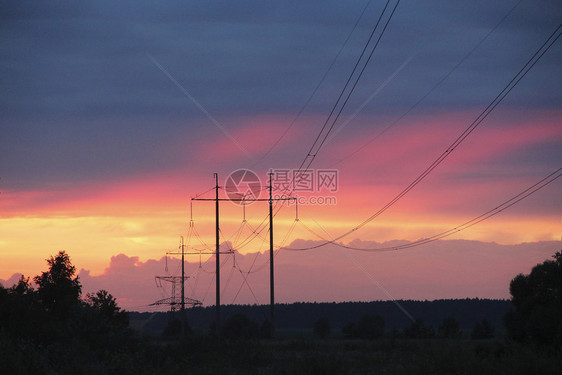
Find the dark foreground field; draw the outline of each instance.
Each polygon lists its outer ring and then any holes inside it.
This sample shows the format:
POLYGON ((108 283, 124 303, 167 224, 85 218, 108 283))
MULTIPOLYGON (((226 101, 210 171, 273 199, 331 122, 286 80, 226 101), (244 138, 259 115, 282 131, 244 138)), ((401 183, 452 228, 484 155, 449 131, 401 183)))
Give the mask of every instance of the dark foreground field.
MULTIPOLYGON (((442 339, 422 340, 395 339, 359 340, 340 340, 290 339, 288 340, 253 342, 225 342, 218 345, 213 342, 189 342, 173 347, 179 357, 185 358, 185 373, 204 374, 399 374, 562 374, 562 360, 553 353, 498 341, 446 340, 442 339)), ((170 363, 170 370, 182 373, 181 369, 170 363)))
POLYGON ((562 374, 562 358, 548 350, 506 342, 502 340, 438 339, 416 340, 401 338, 384 338, 372 340, 328 339, 323 340, 310 337, 242 341, 216 340, 207 336, 190 338, 178 341, 163 341, 157 338, 140 341, 125 341, 122 345, 110 344, 111 350, 105 350, 101 347, 93 350, 84 346, 73 346, 71 340, 65 345, 35 347, 25 346, 6 346, 7 342, 0 342, 0 368, 3 374, 19 373, 26 374, 247 374, 479 374, 562 374))
POLYGON ((400 305, 417 318, 408 321, 388 302, 278 305, 275 333, 261 306, 232 306, 226 308, 220 325, 208 324, 212 316, 207 309, 195 309, 188 314, 127 313, 119 308, 114 297, 104 289, 81 299, 79 277, 72 278, 75 270, 64 251, 49 260, 50 270, 34 278, 39 287, 35 289, 28 278, 22 277, 17 284, 9 288, 0 287, 0 374, 167 374, 478 374, 562 374, 562 312, 561 297, 562 253, 556 253, 554 260, 535 266, 529 276, 517 275, 510 284, 511 301, 456 300, 424 301, 400 301, 400 305))

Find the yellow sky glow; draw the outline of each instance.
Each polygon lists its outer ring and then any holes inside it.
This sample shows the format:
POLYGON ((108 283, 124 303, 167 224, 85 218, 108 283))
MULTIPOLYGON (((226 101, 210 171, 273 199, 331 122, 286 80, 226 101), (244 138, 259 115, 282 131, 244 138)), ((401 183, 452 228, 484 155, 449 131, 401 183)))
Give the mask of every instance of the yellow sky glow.
MULTIPOLYGON (((187 236, 187 220, 180 212, 173 214, 128 217, 98 216, 73 217, 67 216, 39 217, 20 217, 0 219, 0 251, 2 258, 0 265, 0 278, 7 279, 16 271, 31 277, 46 269, 45 259, 60 250, 67 250, 77 268, 89 269, 94 274, 103 273, 113 255, 124 253, 130 256, 138 256, 141 261, 161 258, 168 251, 177 251, 180 235, 187 236)), ((449 237, 509 244, 538 241, 560 240, 561 222, 548 217, 514 218, 499 216, 449 237)), ((462 219, 433 218, 422 220, 415 217, 376 221, 345 238, 344 243, 359 238, 365 241, 383 242, 395 239, 416 240, 451 229, 450 223, 463 223, 462 219)), ((321 236, 329 238, 325 231, 334 236, 359 223, 350 219, 332 219, 317 221, 303 214, 290 236, 286 238, 287 233, 295 218, 282 215, 276 220, 275 241, 278 245, 285 239, 284 245, 289 245, 293 239, 319 240, 305 229, 305 225, 321 236)), ((214 217, 204 215, 194 224, 202 239, 212 248, 214 244, 214 217)), ((234 242, 241 220, 239 216, 225 216, 221 224, 222 238, 234 242)), ((259 238, 239 251, 243 253, 267 250, 268 244, 259 238)), ((249 222, 252 228, 257 226, 265 216, 255 216, 249 222)), ((251 233, 251 227, 246 227, 239 238, 239 243, 251 233)), ((190 245, 203 246, 193 237, 190 245)), ((263 232, 262 237, 267 238, 267 233, 263 232)))

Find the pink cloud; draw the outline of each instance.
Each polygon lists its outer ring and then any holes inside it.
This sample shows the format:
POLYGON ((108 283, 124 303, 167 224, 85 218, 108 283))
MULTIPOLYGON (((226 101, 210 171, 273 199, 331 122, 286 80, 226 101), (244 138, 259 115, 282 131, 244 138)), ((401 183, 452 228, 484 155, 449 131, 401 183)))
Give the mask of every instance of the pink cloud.
POLYGON ((200 143, 193 151, 192 158, 222 165, 227 164, 238 168, 249 167, 258 160, 279 140, 279 142, 265 161, 266 169, 273 165, 278 165, 279 157, 288 154, 295 157, 295 150, 300 150, 305 153, 317 130, 316 125, 321 123, 322 119, 317 116, 303 117, 286 132, 293 119, 291 116, 271 115, 237 118, 230 120, 227 129, 235 141, 226 135, 215 131, 208 131, 208 139, 200 143), (244 156, 246 152, 250 157, 244 156))
POLYGON ((101 215, 114 214, 121 215, 133 212, 140 212, 156 209, 160 210, 187 204, 190 190, 197 191, 209 188, 204 184, 196 181, 208 181, 195 176, 187 176, 173 172, 164 172, 145 175, 133 176, 121 180, 89 182, 85 184, 72 184, 60 185, 52 189, 42 189, 18 191, 3 191, 3 198, 0 202, 0 215, 6 217, 32 215, 36 216, 57 214, 78 215, 101 215))
MULTIPOLYGON (((562 113, 554 112, 535 117, 526 115, 519 116, 516 111, 502 113, 499 118, 487 120, 462 144, 392 209, 436 214, 468 212, 468 215, 489 209, 503 201, 509 193, 515 194, 534 183, 556 168, 545 165, 538 169, 536 160, 522 160, 520 155, 542 145, 562 140, 562 113)), ((475 114, 465 113, 434 116, 421 116, 410 119, 379 138, 356 155, 340 164, 333 164, 359 147, 376 132, 366 126, 355 132, 356 136, 345 138, 324 151, 322 163, 340 169, 340 189, 337 196, 349 211, 360 212, 368 206, 373 212, 388 202, 419 176, 454 140, 472 119, 475 114)))
MULTIPOLYGON (((353 171, 349 175, 365 184, 370 176, 377 176, 377 181, 408 179, 415 177, 441 154, 461 133, 471 121, 471 117, 464 113, 435 116, 423 116, 414 118, 383 135, 354 156, 335 166, 353 171), (361 172, 369 170, 368 174, 361 172)), ((562 139, 562 113, 557 112, 544 114, 537 118, 516 117, 516 113, 508 112, 505 118, 501 118, 490 124, 485 122, 471 134, 433 173, 437 175, 460 171, 464 173, 476 170, 481 171, 485 164, 503 157, 514 155, 528 147, 562 139)), ((327 163, 339 161, 361 146, 377 132, 364 126, 357 136, 345 139, 331 148, 329 153, 325 150, 327 163)))
MULTIPOLYGON (((299 252, 284 250, 277 254, 275 260, 277 301, 281 303, 304 301, 360 301, 398 299, 431 299, 477 297, 482 298, 509 298, 509 281, 519 273, 528 273, 534 265, 550 258, 558 247, 556 242, 527 243, 518 245, 503 245, 474 241, 450 240, 436 242, 426 245, 396 252, 368 253, 347 250, 330 245, 314 250, 299 252)), ((169 296, 170 288, 157 288, 153 276, 166 274, 166 258, 141 262, 137 257, 120 254, 111 258, 110 264, 102 275, 91 276, 88 270, 81 269, 80 276, 86 293, 105 288, 117 297, 121 306, 135 310, 150 310, 149 304, 159 299, 169 296)), ((267 304, 269 300, 269 254, 265 252, 234 256, 222 255, 223 265, 221 269, 221 298, 223 303, 267 304), (245 276, 250 288, 244 280, 245 276)), ((200 266, 197 257, 191 257, 186 264, 186 274, 191 277, 186 285, 186 295, 203 301, 207 305, 214 305, 214 258, 209 259, 200 266)), ((179 263, 177 259, 168 259, 168 274, 179 274, 179 263)), ((386 244, 356 241, 353 243, 362 247, 380 247, 386 244)), ((314 242, 297 240, 291 246, 314 242)))
POLYGON ((29 276, 25 276, 20 273, 15 273, 6 280, 4 280, 0 279, 0 285, 4 287, 5 288, 9 288, 16 284, 17 284, 21 277, 22 276, 26 277, 27 278, 29 276))
MULTIPOLYGON (((233 143, 225 136, 203 139, 195 149, 185 150, 183 156, 190 165, 189 172, 172 170, 126 177, 119 180, 53 186, 43 189, 23 191, 4 191, 0 203, 0 214, 5 217, 43 213, 102 215, 112 215, 157 209, 161 210, 188 204, 188 196, 209 189, 211 172, 201 176, 196 160, 217 161, 225 171, 221 176, 224 181, 225 174, 232 171, 229 166, 247 167, 252 160, 246 160, 233 143)), ((499 192, 509 191, 510 187, 521 188, 532 181, 527 178, 530 172, 524 165, 502 161, 529 147, 562 138, 562 131, 559 125, 562 120, 562 114, 558 112, 550 113, 541 117, 519 116, 514 112, 509 112, 492 123, 485 123, 406 198, 410 210, 419 211, 428 209, 439 210, 444 202, 454 202, 461 196, 495 204, 499 192), (503 173, 501 178, 497 177, 499 171, 503 173), (485 177, 473 179, 473 175, 485 177), (504 171, 511 171, 506 177, 504 171)), ((340 191, 336 194, 341 202, 346 202, 352 212, 384 204, 404 188, 444 150, 473 117, 474 113, 463 112, 433 116, 416 116, 394 128, 354 157, 335 167, 340 169, 340 191)), ((291 118, 276 116, 233 119, 233 134, 250 153, 258 157, 269 148, 290 122, 291 118)), ((352 133, 360 135, 351 137, 339 136, 323 150, 313 167, 324 168, 356 148, 372 135, 373 130, 365 125, 352 133)), ((280 149, 300 149, 307 146, 306 140, 311 141, 318 118, 309 117, 296 124, 281 142, 280 149)), ((454 205, 443 209, 452 211, 460 209, 454 205)))
MULTIPOLYGON (((510 245, 461 240, 442 240, 418 247, 392 252, 375 252, 369 253, 344 249, 331 245, 308 251, 296 251, 282 250, 275 256, 276 288, 276 302, 287 303, 302 301, 361 301, 397 299, 431 299, 475 297, 509 299, 509 281, 519 273, 529 273, 534 265, 550 258, 559 247, 557 242, 541 242, 510 245)), ((116 297, 121 307, 131 310, 166 310, 167 306, 149 307, 151 303, 170 296, 171 286, 165 282, 158 288, 154 276, 179 275, 180 263, 178 259, 164 258, 140 261, 138 257, 119 254, 112 257, 108 266, 102 274, 94 275, 82 268, 79 273, 84 295, 104 288, 116 297)), ((221 299, 223 304, 267 304, 269 300, 269 253, 222 255, 221 280, 221 299)), ((215 305, 214 258, 203 259, 200 265, 198 256, 189 256, 186 265, 186 296, 203 301, 207 305, 215 305)), ((375 248, 388 246, 389 243, 357 241, 352 242, 354 246, 375 248)), ((0 281, 4 287, 9 287, 18 281, 20 274, 14 274, 9 279, 0 281)), ((318 243, 313 241, 295 240, 291 246, 299 247, 318 243)))

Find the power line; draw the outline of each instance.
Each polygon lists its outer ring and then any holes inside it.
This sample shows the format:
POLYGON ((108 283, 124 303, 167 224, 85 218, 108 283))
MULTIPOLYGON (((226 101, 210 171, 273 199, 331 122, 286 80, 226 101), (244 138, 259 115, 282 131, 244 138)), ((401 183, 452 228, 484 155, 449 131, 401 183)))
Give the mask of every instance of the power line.
MULTIPOLYGON (((560 31, 562 24, 560 24, 541 46, 501 91, 476 118, 441 154, 436 160, 419 175, 404 189, 389 202, 384 206, 358 225, 335 238, 335 242, 347 236, 361 228, 379 216, 398 201, 417 185, 449 156, 488 116, 503 100, 530 70, 551 47, 561 35, 560 31)), ((324 246, 331 242, 328 242, 311 247, 316 248, 324 246)))
MULTIPOLYGON (((332 123, 322 138, 322 135, 339 105, 353 78, 382 20, 390 3, 390 0, 387 1, 375 24, 371 33, 363 48, 361 53, 356 62, 348 78, 328 116, 304 159, 301 163, 296 173, 297 177, 306 163, 305 169, 309 168, 329 135, 351 96, 355 89, 359 80, 364 72, 383 36, 391 19, 395 12, 400 0, 397 1, 383 27, 383 29, 376 41, 358 74, 332 123), (315 147, 321 138, 322 139, 318 147, 315 147)), ((242 242, 249 243, 266 228, 266 222, 267 218, 264 218, 257 228, 255 237, 251 235, 242 242)), ((288 187, 283 191, 283 195, 291 196, 294 191, 295 187, 292 188, 288 187), (287 190, 291 191, 287 194, 287 190)), ((282 207, 277 207, 278 204, 283 205, 284 203, 276 202, 276 211, 274 215, 275 217, 282 207)))
POLYGON ((358 153, 381 136, 398 123, 405 117, 447 80, 451 75, 455 71, 486 41, 490 36, 509 16, 518 6, 523 0, 519 0, 502 18, 472 49, 466 54, 437 82, 419 99, 394 121, 388 125, 381 131, 362 145, 350 153, 334 163, 331 164, 330 168, 331 168, 352 157, 358 153))
POLYGON ((326 127, 331 120, 333 115, 358 68, 360 63, 363 58, 372 39, 378 29, 380 23, 390 3, 390 0, 388 0, 385 5, 356 63, 327 118, 304 159, 298 169, 300 171, 306 163, 306 169, 310 166, 316 157, 341 114, 343 110, 348 102, 365 70, 381 40, 388 25, 400 1, 400 0, 397 1, 381 32, 362 67, 359 72, 340 108, 327 131, 323 137, 322 136, 326 127), (319 146, 315 149, 316 146, 321 137, 322 137, 319 146), (307 163, 307 158, 310 158, 309 162, 307 163))
POLYGON ((259 159, 254 162, 250 169, 253 169, 257 165, 272 152, 295 124, 310 103, 312 99, 316 94, 320 87, 324 82, 330 72, 335 64, 335 63, 347 45, 369 5, 371 4, 372 0, 369 0, 363 8, 353 27, 347 36, 344 42, 341 46, 339 50, 331 62, 328 68, 324 73, 319 81, 305 102, 289 125, 285 129, 278 139, 274 143, 259 159))
POLYGON ((336 117, 332 122, 331 126, 326 133, 308 165, 307 168, 309 167, 320 150, 326 141, 329 135, 332 131, 342 112, 355 89, 366 68, 381 40, 397 8, 401 0, 398 0, 395 5, 380 34, 376 42, 360 72, 347 96, 336 117))
MULTIPOLYGON (((352 261, 354 265, 362 271, 366 277, 372 281, 403 313, 413 322, 416 320, 413 317, 397 300, 373 275, 359 262, 355 258, 350 252, 345 252, 345 255, 352 261)), ((329 233, 317 222, 313 219, 318 226, 330 237, 331 237, 329 233)))
MULTIPOLYGON (((309 231, 323 240, 331 244, 348 249, 355 250, 373 252, 379 252, 394 251, 422 245, 431 242, 447 237, 469 228, 502 212, 542 189, 562 176, 562 167, 558 169, 536 183, 522 191, 490 210, 464 223, 446 231, 427 238, 401 245, 388 247, 372 248, 362 248, 336 243, 337 239, 331 240, 327 240, 316 233, 307 227, 309 231)), ((312 247, 298 248, 283 248, 284 250, 295 251, 301 251, 315 249, 317 246, 312 247)))

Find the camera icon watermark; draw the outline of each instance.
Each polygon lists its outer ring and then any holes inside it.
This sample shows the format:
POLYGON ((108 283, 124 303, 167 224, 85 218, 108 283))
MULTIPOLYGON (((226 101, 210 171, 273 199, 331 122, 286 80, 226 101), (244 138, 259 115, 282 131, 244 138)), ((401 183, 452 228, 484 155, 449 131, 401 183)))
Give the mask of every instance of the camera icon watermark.
POLYGON ((234 204, 245 205, 253 203, 253 200, 258 199, 262 190, 262 184, 258 175, 253 171, 246 169, 239 169, 229 174, 225 183, 225 191, 227 196, 234 204))

